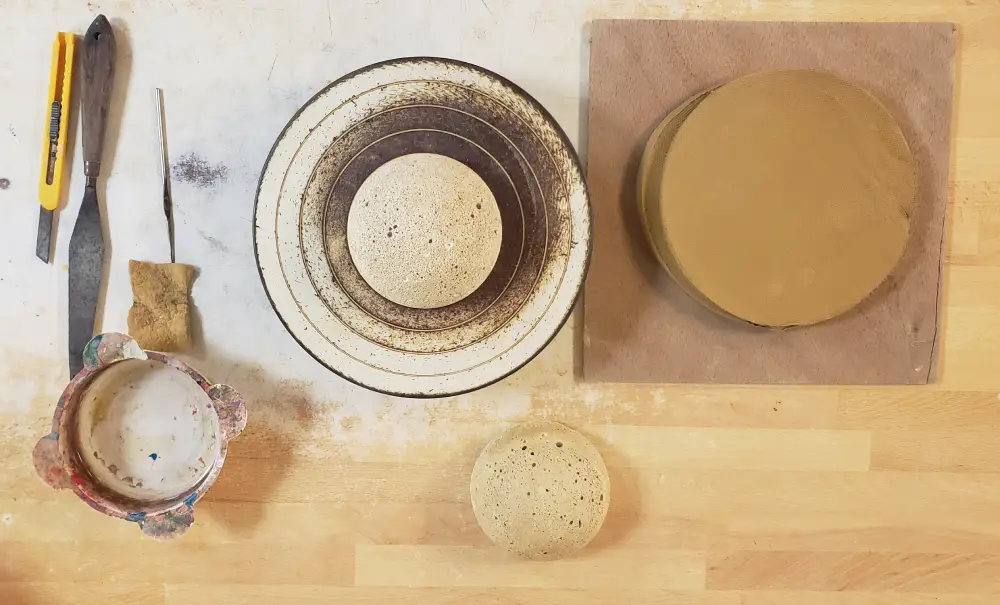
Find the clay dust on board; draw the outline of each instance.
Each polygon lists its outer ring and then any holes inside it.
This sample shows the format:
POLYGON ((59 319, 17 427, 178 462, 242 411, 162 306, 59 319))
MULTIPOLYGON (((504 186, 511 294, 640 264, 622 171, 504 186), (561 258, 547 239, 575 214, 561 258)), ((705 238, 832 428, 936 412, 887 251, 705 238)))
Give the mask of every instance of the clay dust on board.
POLYGON ((529 394, 499 386, 468 395, 439 399, 407 399, 380 394, 347 384, 338 385, 337 394, 320 393, 316 385, 329 387, 328 383, 313 383, 295 379, 280 379, 268 384, 263 379, 263 372, 255 368, 239 381, 236 376, 231 382, 241 389, 247 403, 250 431, 256 426, 273 432, 299 453, 315 458, 325 458, 338 454, 345 454, 352 459, 399 458, 416 448, 447 450, 447 445, 458 445, 468 440, 471 432, 480 431, 486 436, 496 429, 497 424, 521 419, 530 411, 531 402, 529 394))

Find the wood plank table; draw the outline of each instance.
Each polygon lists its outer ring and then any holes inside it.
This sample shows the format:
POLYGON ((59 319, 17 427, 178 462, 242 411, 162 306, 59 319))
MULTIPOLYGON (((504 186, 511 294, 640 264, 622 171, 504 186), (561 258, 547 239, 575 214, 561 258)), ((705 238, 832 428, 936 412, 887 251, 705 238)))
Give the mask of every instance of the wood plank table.
POLYGON ((89 603, 143 605, 379 603, 493 604, 674 603, 714 605, 994 605, 1000 602, 1000 74, 1000 4, 995 0, 719 0, 516 2, 512 0, 307 0, 281 3, 264 0, 0 0, 0 177, 10 180, 0 204, 0 605, 89 603), (585 109, 588 20, 609 17, 825 20, 944 20, 958 23, 959 43, 944 315, 943 372, 938 384, 923 388, 824 388, 586 385, 577 382, 579 347, 572 322, 537 360, 508 380, 475 394, 440 400, 410 401, 377 395, 349 385, 318 365, 285 333, 263 294, 253 258, 250 223, 256 180, 274 137, 297 108, 328 81, 365 64, 400 55, 443 55, 475 62, 515 80, 549 109, 579 147, 586 144, 580 125, 585 109), (59 220, 54 265, 44 266, 34 256, 36 190, 51 40, 58 29, 83 32, 98 11, 112 17, 121 50, 105 168, 112 247, 103 330, 123 330, 130 300, 127 259, 165 261, 169 254, 160 206, 152 88, 164 88, 177 226, 177 259, 200 268, 194 291, 200 347, 190 360, 213 379, 234 385, 247 395, 251 425, 234 446, 218 483, 196 509, 196 525, 179 541, 161 544, 145 538, 133 525, 99 516, 67 493, 52 492, 33 475, 29 456, 66 381, 66 248, 81 195, 83 170, 76 151, 68 200, 59 220), (506 422, 545 417, 578 426, 597 441, 613 474, 612 502, 606 526, 590 548, 572 559, 551 563, 512 561, 493 549, 475 523, 468 499, 468 476, 478 451, 506 422))

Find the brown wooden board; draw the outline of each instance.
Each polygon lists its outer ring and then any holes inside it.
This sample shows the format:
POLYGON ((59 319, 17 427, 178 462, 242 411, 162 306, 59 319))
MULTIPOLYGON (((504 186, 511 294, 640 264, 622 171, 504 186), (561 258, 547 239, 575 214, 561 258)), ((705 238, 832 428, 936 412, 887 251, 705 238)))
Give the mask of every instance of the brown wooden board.
POLYGON ((936 376, 944 221, 948 192, 949 149, 956 35, 951 23, 820 23, 604 20, 592 23, 588 142, 588 178, 594 213, 594 250, 585 292, 584 375, 588 381, 651 382, 850 384, 926 384, 936 376), (761 329, 712 313, 684 293, 658 264, 644 236, 636 204, 636 172, 647 137, 664 116, 693 95, 754 71, 785 68, 828 70, 870 90, 888 107, 899 123, 915 157, 918 173, 918 191, 909 244, 896 271, 867 299, 847 314, 814 326, 784 330, 761 329))

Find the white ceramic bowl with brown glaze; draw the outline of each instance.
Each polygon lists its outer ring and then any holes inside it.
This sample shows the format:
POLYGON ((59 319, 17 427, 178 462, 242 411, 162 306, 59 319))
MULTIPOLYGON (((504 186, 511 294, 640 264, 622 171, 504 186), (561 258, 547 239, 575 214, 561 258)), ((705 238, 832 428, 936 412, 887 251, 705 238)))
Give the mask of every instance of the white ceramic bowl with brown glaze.
POLYGON ((255 249, 262 279, 276 312, 295 339, 322 364, 357 384, 389 394, 430 397, 466 392, 503 378, 529 361, 551 340, 570 314, 582 286, 589 258, 591 236, 589 199, 577 156, 555 120, 523 90, 496 74, 468 64, 444 59, 410 58, 376 64, 347 75, 320 92, 301 109, 278 138, 262 174, 255 207, 255 249))

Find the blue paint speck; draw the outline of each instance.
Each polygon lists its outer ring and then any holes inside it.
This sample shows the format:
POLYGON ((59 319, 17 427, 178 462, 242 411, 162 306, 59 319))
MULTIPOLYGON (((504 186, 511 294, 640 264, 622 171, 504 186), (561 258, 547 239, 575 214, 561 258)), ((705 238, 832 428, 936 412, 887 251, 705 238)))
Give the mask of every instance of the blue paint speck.
POLYGON ((138 522, 143 520, 146 516, 146 512, 137 512, 135 513, 129 513, 126 518, 129 521, 133 521, 138 522))
POLYGON ((157 460, 158 456, 156 453, 151 453, 148 457, 154 461, 157 460))
POLYGON ((192 506, 197 498, 198 494, 199 493, 195 492, 190 495, 186 500, 185 498, 184 504, 188 506, 192 506))

